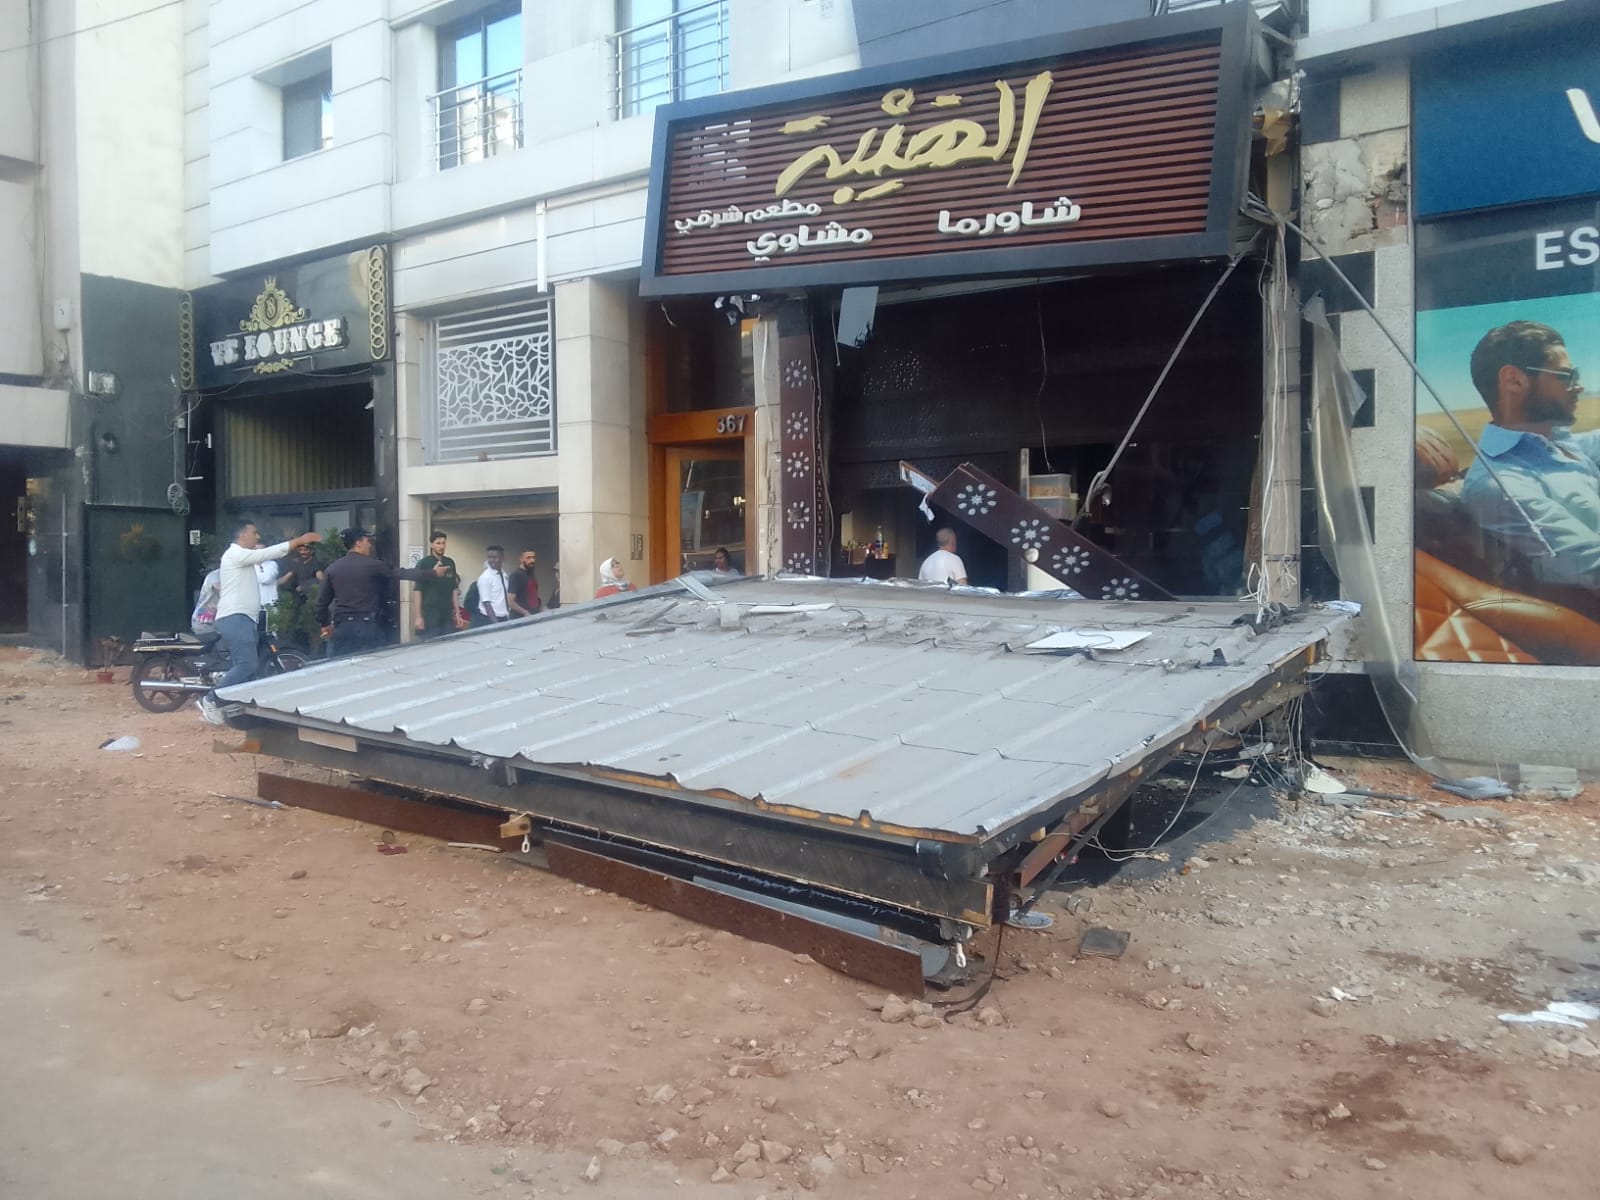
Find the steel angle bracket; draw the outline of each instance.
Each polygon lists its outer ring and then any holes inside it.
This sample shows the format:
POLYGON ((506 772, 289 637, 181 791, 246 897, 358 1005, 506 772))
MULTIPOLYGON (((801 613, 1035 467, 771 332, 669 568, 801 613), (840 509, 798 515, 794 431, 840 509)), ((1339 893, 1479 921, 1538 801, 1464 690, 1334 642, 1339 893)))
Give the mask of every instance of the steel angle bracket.
POLYGON ((846 975, 903 995, 922 996, 924 981, 921 956, 916 952, 683 879, 551 840, 546 844, 550 869, 579 883, 616 894, 736 935, 795 953, 805 953, 818 963, 846 975))
POLYGON ((967 462, 938 482, 903 460, 900 464, 901 479, 923 495, 922 510, 932 519, 929 502, 955 513, 968 524, 1085 597, 1106 600, 1175 600, 1168 592, 1046 510, 967 462))

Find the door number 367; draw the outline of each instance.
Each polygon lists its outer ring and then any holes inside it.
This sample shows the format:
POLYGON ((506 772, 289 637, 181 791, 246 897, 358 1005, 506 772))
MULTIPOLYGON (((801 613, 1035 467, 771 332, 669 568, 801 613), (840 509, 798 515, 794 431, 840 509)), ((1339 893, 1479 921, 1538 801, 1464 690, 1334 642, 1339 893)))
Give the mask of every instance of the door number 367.
POLYGON ((716 433, 721 434, 741 434, 745 431, 746 414, 728 414, 718 417, 716 424, 716 433))

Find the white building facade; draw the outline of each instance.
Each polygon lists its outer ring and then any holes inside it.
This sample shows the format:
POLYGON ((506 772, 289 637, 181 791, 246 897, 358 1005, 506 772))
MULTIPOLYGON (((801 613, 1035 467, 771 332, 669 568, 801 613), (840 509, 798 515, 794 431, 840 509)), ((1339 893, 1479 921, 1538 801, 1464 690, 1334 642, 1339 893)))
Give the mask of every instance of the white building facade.
POLYGON ((559 562, 572 600, 589 597, 599 561, 619 557, 639 583, 648 575, 649 487, 645 402, 645 310, 636 294, 654 107, 672 99, 855 65, 854 30, 847 0, 625 0, 562 4, 412 0, 314 0, 281 14, 250 0, 189 0, 186 41, 188 114, 185 265, 191 289, 221 278, 270 275, 279 266, 375 246, 387 247, 393 321, 394 424, 387 428, 380 386, 373 414, 379 444, 391 436, 396 485, 387 489, 380 449, 371 506, 328 511, 368 513, 402 559, 419 554, 435 527, 448 534, 464 579, 478 571, 487 544, 537 551, 541 593, 554 593, 559 562))

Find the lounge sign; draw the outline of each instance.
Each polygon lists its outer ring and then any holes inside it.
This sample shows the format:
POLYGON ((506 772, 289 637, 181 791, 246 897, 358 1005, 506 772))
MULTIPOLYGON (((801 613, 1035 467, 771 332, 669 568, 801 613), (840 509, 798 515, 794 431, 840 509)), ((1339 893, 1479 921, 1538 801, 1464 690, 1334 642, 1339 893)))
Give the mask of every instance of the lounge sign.
POLYGON ((386 249, 375 247, 353 254, 275 269, 271 274, 221 283, 192 293, 184 307, 188 326, 179 330, 183 345, 186 388, 208 389, 271 380, 275 377, 356 367, 389 358, 390 352, 386 249))
POLYGON ((297 307, 270 276, 263 291, 256 299, 249 316, 240 322, 242 333, 210 342, 208 347, 213 366, 221 368, 243 364, 256 374, 268 374, 291 370, 297 362, 324 350, 338 350, 347 344, 346 322, 342 316, 306 321, 306 310, 297 307))
POLYGON ((1037 43, 1011 50, 1031 57, 994 67, 943 60, 770 88, 674 105, 658 111, 643 291, 656 295, 796 284, 854 283, 940 275, 1002 274, 1020 269, 1225 253, 1248 139, 1242 50, 1251 17, 1245 4, 1082 32, 1043 58, 1037 43))

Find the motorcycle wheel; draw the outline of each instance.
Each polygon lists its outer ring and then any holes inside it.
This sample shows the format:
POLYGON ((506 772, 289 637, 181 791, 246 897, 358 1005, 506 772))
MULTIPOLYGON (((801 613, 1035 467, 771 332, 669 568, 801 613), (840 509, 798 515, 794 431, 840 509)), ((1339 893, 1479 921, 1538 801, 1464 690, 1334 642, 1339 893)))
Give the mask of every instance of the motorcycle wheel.
POLYGON ((182 708, 191 698, 192 693, 181 691, 150 691, 141 686, 142 680, 179 682, 183 676, 183 663, 178 657, 168 654, 141 654, 130 673, 134 698, 139 705, 149 711, 157 713, 170 713, 182 708))
POLYGON ((303 654, 293 651, 279 651, 278 655, 279 669, 271 673, 281 673, 299 670, 308 665, 308 661, 303 654))

